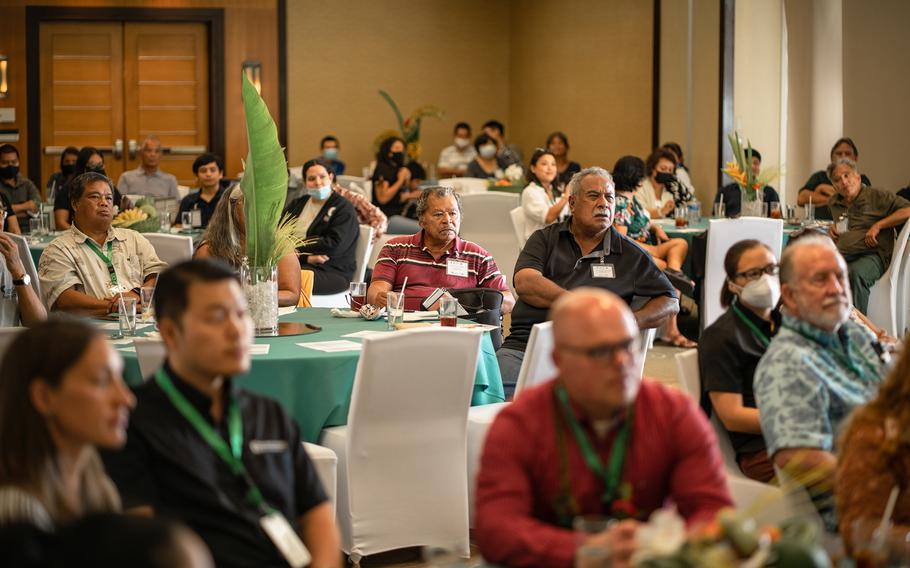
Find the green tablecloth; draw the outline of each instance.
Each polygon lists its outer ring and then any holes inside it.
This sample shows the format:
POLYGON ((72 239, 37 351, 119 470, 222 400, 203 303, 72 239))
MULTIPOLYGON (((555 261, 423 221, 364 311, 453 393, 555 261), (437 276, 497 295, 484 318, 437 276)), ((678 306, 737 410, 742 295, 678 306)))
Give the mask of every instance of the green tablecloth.
MULTIPOLYGON (((256 338, 255 343, 271 345, 268 355, 253 355, 251 372, 237 379, 242 387, 278 400, 298 423, 303 439, 317 443, 321 429, 328 426, 345 425, 359 356, 359 352, 327 353, 301 347, 295 343, 348 339, 360 343, 359 339, 340 337, 346 334, 363 330, 386 330, 385 320, 370 322, 360 319, 332 318, 327 308, 306 308, 280 318, 284 321, 305 322, 323 327, 321 332, 308 335, 272 338, 256 338)), ((505 401, 499 368, 489 333, 485 333, 482 341, 471 405, 480 405, 505 401)), ((131 386, 142 382, 135 351, 130 346, 121 349, 125 364, 124 377, 131 386)))
MULTIPOLYGON (((46 235, 39 237, 28 236, 30 253, 37 269, 40 257, 49 244, 56 238, 61 235, 64 231, 58 231, 50 235, 46 235)), ((204 231, 198 230, 187 232, 169 232, 165 234, 187 235, 192 237, 195 243, 201 236, 204 231)))

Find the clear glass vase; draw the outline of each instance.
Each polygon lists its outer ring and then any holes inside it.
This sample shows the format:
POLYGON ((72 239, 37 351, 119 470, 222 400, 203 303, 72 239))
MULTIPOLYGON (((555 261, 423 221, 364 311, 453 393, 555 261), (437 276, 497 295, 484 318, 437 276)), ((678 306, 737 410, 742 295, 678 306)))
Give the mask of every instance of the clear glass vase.
POLYGON ((241 269, 241 278, 250 316, 254 325, 256 336, 271 335, 278 335, 278 276, 277 267, 260 267, 244 265, 241 269))
POLYGON ((763 190, 757 190, 753 192, 747 192, 745 189, 741 188, 741 216, 746 217, 763 217, 763 190))

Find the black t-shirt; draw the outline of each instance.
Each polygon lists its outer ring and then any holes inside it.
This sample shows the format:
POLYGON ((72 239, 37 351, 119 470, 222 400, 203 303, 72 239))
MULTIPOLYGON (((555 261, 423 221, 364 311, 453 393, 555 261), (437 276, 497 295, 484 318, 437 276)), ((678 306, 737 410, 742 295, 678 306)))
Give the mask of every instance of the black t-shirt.
POLYGON ((225 192, 225 188, 221 187, 216 193, 212 200, 207 202, 201 198, 201 190, 194 191, 186 195, 181 201, 177 217, 175 223, 182 223, 182 213, 189 212, 198 207, 201 213, 201 228, 206 228, 212 216, 219 201, 225 192))
POLYGON ((557 183, 560 187, 565 188, 575 173, 580 172, 582 168, 578 162, 570 161, 567 166, 566 170, 558 174, 557 183))
POLYGON ((385 204, 380 204, 377 199, 376 187, 381 180, 389 183, 389 185, 394 185, 397 181, 399 167, 403 167, 384 161, 378 161, 371 179, 373 183, 373 192, 372 203, 381 209, 384 214, 388 217, 396 215, 401 215, 404 205, 400 199, 401 192, 409 190, 408 185, 403 183, 396 194, 385 204))
MULTIPOLYGON (((635 297, 650 298, 660 296, 676 297, 675 291, 669 280, 657 267, 649 254, 633 241, 623 236, 611 226, 602 244, 583 257, 581 250, 570 230, 572 217, 565 221, 550 225, 533 233, 525 245, 516 263, 514 272, 529 268, 540 271, 542 275, 563 288, 569 290, 584 286, 603 288, 620 296, 627 304, 631 304, 635 297), (603 264, 607 266, 602 272, 613 277, 594 277, 592 265, 603 264)), ((519 295, 511 316, 510 334, 503 343, 503 347, 521 351, 525 350, 532 326, 547 320, 549 309, 535 307, 523 301, 519 295)))
POLYGON ((8 231, 8 227, 9 219, 15 215, 13 210, 12 205, 7 196, 0 191, 0 205, 6 212, 6 216, 4 220, 2 229, 4 232, 8 231))
MULTIPOLYGON (((759 361, 766 351, 766 347, 759 337, 737 314, 731 307, 703 332, 699 340, 698 352, 702 389, 706 392, 721 392, 742 394, 744 407, 757 408, 753 390, 753 377, 759 361)), ((762 435, 734 432, 729 432, 731 443, 737 454, 747 454, 760 451, 766 447, 762 435)), ((758 317, 748 309, 738 305, 738 310, 770 340, 779 327, 758 317)))
MULTIPOLYGON (((287 566, 286 562, 260 527, 260 512, 246 497, 247 485, 231 471, 190 423, 174 406, 153 378, 135 389, 137 404, 129 422, 127 443, 123 450, 101 452, 107 471, 119 490, 125 509, 146 505, 153 507, 156 515, 179 520, 195 531, 208 545, 218 566, 287 566)), ((225 394, 225 409, 229 392, 237 402, 242 417, 244 446, 241 460, 270 507, 282 512, 296 530, 300 516, 325 501, 326 497, 315 470, 302 445, 297 426, 286 414, 278 402, 244 391, 229 382, 225 394)), ((176 388, 202 415, 210 420, 211 399, 174 375, 166 368, 176 388)), ((219 424, 211 423, 224 439, 228 441, 227 420, 223 419, 219 424)))

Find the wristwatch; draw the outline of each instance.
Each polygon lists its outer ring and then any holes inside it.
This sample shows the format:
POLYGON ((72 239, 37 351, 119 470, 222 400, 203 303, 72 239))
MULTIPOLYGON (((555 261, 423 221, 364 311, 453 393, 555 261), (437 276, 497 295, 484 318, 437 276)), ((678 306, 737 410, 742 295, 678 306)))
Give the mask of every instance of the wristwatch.
POLYGON ((25 273, 22 277, 17 279, 13 279, 12 282, 15 286, 29 286, 31 283, 31 279, 29 274, 25 273))

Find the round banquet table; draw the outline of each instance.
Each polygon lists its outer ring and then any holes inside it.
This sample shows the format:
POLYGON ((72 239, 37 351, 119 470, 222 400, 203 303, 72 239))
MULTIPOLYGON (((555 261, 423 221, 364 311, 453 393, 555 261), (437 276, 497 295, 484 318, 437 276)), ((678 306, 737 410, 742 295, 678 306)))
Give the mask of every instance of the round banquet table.
MULTIPOLYGON (((347 415, 360 351, 349 351, 329 353, 302 347, 297 343, 320 342, 346 339, 361 344, 361 339, 342 337, 347 334, 364 330, 384 331, 388 328, 385 320, 367 321, 360 318, 333 318, 328 308, 300 308, 294 313, 281 316, 280 321, 303 322, 322 327, 321 331, 312 334, 282 337, 257 337, 254 343, 270 345, 267 355, 253 355, 250 372, 235 379, 239 385, 249 390, 278 400, 297 422, 304 440, 317 443, 322 428, 346 424, 347 415)), ((489 333, 484 333, 476 372, 472 402, 474 406, 505 401, 499 368, 489 333)), ((131 386, 143 382, 132 341, 117 342, 125 363, 124 377, 131 386)), ((137 336, 143 336, 154 328, 148 326, 137 331, 137 336)))

